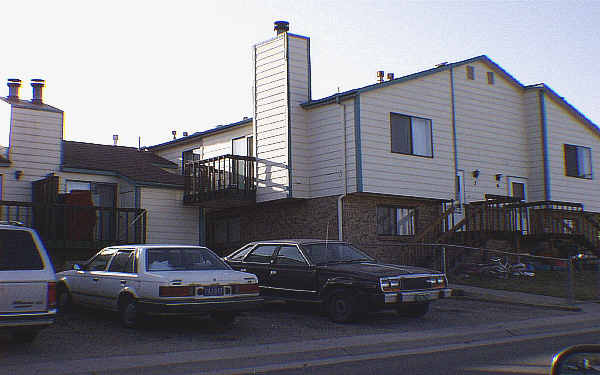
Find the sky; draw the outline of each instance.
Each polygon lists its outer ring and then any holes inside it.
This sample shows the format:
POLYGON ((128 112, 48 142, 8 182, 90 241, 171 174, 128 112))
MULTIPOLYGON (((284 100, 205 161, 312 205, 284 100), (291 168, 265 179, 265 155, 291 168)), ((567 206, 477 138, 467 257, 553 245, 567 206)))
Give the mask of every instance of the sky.
MULTIPOLYGON (((280 19, 290 22, 290 32, 311 37, 312 99, 376 83, 376 71, 392 72, 398 77, 431 68, 441 62, 454 62, 485 54, 524 84, 546 83, 596 124, 600 124, 600 1, 353 1, 226 1, 159 1, 113 0, 95 1, 28 0, 1 2, 3 36, 0 69, 0 96, 8 96, 7 78, 22 79, 21 98, 31 99, 31 78, 45 78, 44 102, 65 112, 65 139, 112 145, 114 133, 119 135, 119 146, 148 146, 172 140, 172 130, 178 133, 202 131, 252 116, 252 45, 274 37, 273 22, 280 19)), ((0 144, 8 145, 9 119, 8 106, 0 105, 0 144)))

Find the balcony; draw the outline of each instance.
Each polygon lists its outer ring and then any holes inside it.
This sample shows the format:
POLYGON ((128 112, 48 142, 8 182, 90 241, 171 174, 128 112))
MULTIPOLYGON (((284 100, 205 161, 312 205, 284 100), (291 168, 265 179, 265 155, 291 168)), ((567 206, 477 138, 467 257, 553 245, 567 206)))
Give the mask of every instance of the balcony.
POLYGON ((204 160, 184 160, 183 172, 185 177, 184 194, 183 200, 185 204, 208 208, 222 209, 250 205, 256 203, 256 180, 254 176, 255 172, 256 158, 245 156, 232 155, 228 154, 204 160))

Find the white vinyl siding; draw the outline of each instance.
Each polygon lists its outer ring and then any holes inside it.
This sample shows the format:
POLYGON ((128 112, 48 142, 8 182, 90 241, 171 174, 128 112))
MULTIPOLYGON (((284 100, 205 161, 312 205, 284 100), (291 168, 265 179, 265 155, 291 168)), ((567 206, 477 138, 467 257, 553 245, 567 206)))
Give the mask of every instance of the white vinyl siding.
MULTIPOLYGON (((527 117, 524 108, 524 91, 497 73, 493 86, 489 85, 485 74, 475 74, 475 80, 468 79, 461 68, 457 68, 454 75, 455 110, 458 156, 458 168, 465 171, 466 203, 484 199, 485 194, 506 195, 506 178, 498 183, 495 178, 496 174, 516 177, 527 178, 530 170, 530 154, 528 136, 529 131, 524 119, 533 120, 532 116, 527 117), (474 170, 480 170, 479 178, 475 180, 471 175, 474 170)), ((489 71, 491 67, 482 62, 471 63, 477 73, 489 71)))
POLYGON ((342 101, 342 105, 332 104, 315 108, 308 111, 309 134, 308 138, 311 146, 310 153, 310 188, 311 198, 315 198, 343 194, 344 190, 344 125, 346 130, 346 147, 347 157, 346 168, 348 189, 349 193, 356 192, 356 172, 354 126, 354 100, 342 101), (345 110, 345 124, 342 125, 345 110))
POLYGON ((291 145, 292 185, 292 196, 296 198, 310 198, 309 180, 310 176, 310 155, 312 147, 309 138, 307 118, 307 112, 299 105, 309 100, 309 61, 308 40, 304 38, 288 35, 289 51, 288 50, 289 62, 289 84, 291 132, 291 145))
POLYGON ((60 167, 63 131, 63 114, 59 113, 13 107, 11 111, 11 123, 9 157, 11 165, 1 170, 5 176, 3 200, 31 202, 32 192, 31 182, 45 178, 50 173, 55 173, 59 171, 60 167), (23 171, 22 176, 17 180, 14 175, 16 170, 23 171))
POLYGON ((188 207, 183 205, 183 191, 175 189, 166 189, 143 187, 140 190, 140 198, 141 208, 147 209, 147 229, 146 227, 147 238, 146 243, 174 244, 195 245, 199 244, 199 209, 195 207, 188 207))
POLYGON ((545 199, 544 165, 543 144, 541 125, 541 120, 539 94, 539 90, 531 90, 524 93, 524 116, 527 138, 528 159, 529 163, 527 177, 527 199, 530 201, 541 201, 545 199))
POLYGON ((445 71, 360 94, 360 116, 363 188, 363 192, 443 199, 453 199, 455 178, 453 156, 451 110, 450 81, 449 72, 445 71), (391 153, 390 113, 398 113, 408 116, 430 119, 432 128, 433 158, 391 153))
POLYGON ((286 36, 285 32, 274 39, 255 46, 255 114, 254 118, 256 135, 255 139, 257 151, 257 202, 279 199, 287 197, 289 184, 288 161, 288 96, 287 85, 286 36))
POLYGON ((586 211, 600 212, 600 185, 594 175, 594 179, 567 177, 564 154, 564 145, 568 144, 591 148, 591 160, 592 172, 595 167, 600 166, 600 137, 597 130, 595 131, 581 121, 577 119, 552 99, 549 95, 545 94, 545 108, 549 148, 548 154, 551 173, 550 180, 551 200, 583 203, 586 211))

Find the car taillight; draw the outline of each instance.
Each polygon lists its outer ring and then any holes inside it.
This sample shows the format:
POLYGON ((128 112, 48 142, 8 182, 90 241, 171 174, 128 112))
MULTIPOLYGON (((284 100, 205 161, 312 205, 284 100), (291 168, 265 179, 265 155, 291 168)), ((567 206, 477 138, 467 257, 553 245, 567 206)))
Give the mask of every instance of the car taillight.
POLYGON ((235 285, 234 288, 234 294, 248 294, 259 293, 259 287, 257 283, 252 283, 254 284, 243 284, 235 285))
POLYGON ((188 286, 159 286, 159 297, 181 297, 194 296, 194 287, 188 286))
POLYGON ((49 282, 47 288, 47 301, 48 309, 56 308, 56 282, 49 282))

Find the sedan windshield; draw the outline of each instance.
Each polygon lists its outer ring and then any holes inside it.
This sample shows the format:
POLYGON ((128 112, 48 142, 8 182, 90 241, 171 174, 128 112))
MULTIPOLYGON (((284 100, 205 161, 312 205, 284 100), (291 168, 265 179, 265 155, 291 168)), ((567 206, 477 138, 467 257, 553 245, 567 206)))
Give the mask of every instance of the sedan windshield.
POLYGON ((334 263, 362 261, 373 261, 375 260, 358 249, 348 244, 342 243, 319 243, 315 244, 303 245, 306 254, 314 264, 334 263))
POLYGON ((232 269, 210 250, 199 248, 156 248, 147 250, 146 263, 146 269, 149 271, 174 271, 197 270, 225 270, 232 269))

